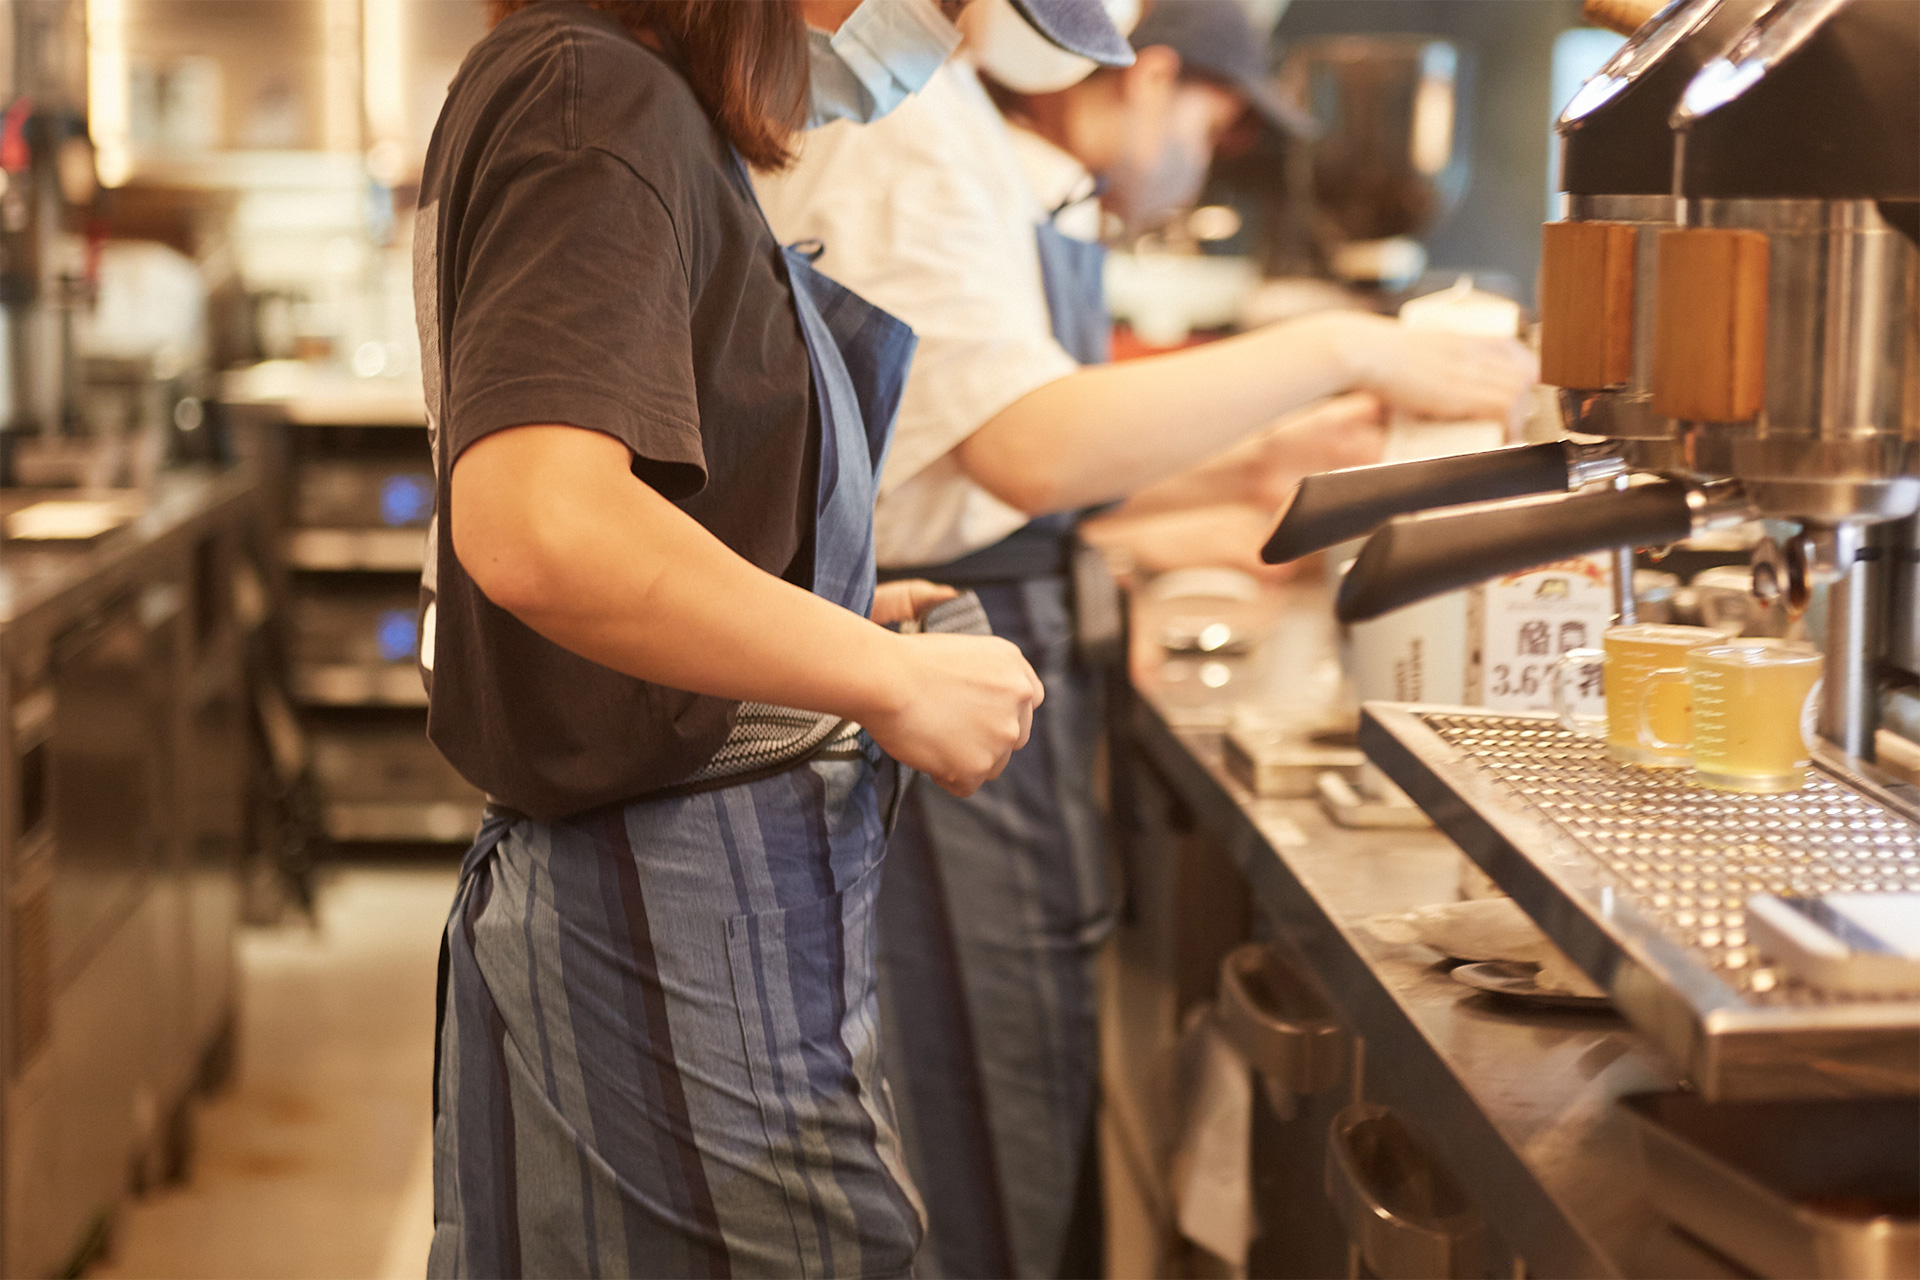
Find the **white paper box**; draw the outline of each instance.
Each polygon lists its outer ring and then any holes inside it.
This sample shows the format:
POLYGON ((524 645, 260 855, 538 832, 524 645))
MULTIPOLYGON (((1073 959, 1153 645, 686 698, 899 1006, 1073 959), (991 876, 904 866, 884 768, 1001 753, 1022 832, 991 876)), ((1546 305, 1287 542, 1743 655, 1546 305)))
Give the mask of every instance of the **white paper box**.
MULTIPOLYGON (((1503 576, 1476 587, 1437 597, 1345 629, 1345 663, 1359 699, 1486 707, 1495 710, 1551 711, 1551 667, 1559 655, 1572 648, 1597 647, 1613 616, 1610 556, 1598 553, 1503 576)), ((1576 713, 1599 715, 1605 710, 1602 695, 1596 687, 1573 703, 1576 713)))

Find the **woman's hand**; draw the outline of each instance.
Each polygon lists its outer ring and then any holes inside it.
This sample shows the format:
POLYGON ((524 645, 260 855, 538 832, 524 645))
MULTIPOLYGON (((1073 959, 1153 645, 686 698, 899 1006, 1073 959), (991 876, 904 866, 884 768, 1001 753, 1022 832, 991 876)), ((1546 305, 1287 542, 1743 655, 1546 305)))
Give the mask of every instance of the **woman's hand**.
POLYGON ((1438 420, 1507 419, 1518 410, 1520 400, 1538 380, 1537 360, 1518 339, 1488 337, 1409 327, 1397 321, 1365 313, 1343 312, 1315 318, 1333 327, 1336 341, 1354 373, 1353 386, 1376 394, 1393 406, 1415 415, 1438 420))
POLYGON ((1246 500, 1270 514, 1288 505, 1303 476, 1351 467, 1370 465, 1381 461, 1385 442, 1384 407, 1375 395, 1359 392, 1336 397, 1286 416, 1246 444, 1246 500))
POLYGON ((879 707, 860 716, 860 723, 889 755, 901 764, 927 774, 937 785, 957 796, 967 796, 1003 771, 1012 752, 1027 744, 1033 711, 1044 699, 1044 687, 1016 646, 998 637, 947 634, 894 636, 888 670, 876 674, 884 690, 879 707))
POLYGON ((1283 582, 1295 572, 1294 564, 1264 564, 1259 552, 1275 524, 1272 507, 1230 503, 1133 513, 1125 506, 1082 522, 1079 536, 1102 550, 1123 552, 1134 573, 1150 575, 1191 567, 1222 567, 1235 569, 1266 582, 1283 582))
POLYGON ((957 597, 957 588, 924 580, 915 579, 881 583, 876 587, 869 615, 870 620, 883 626, 889 626, 915 619, 926 609, 957 597))

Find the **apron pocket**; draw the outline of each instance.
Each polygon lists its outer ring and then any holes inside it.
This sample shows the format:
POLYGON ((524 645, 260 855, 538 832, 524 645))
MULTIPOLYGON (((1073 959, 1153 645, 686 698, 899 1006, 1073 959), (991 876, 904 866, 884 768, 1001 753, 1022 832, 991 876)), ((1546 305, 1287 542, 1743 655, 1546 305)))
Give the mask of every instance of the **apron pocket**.
POLYGON ((881 870, 877 864, 835 895, 793 907, 735 916, 726 923, 732 983, 753 1091, 764 1123, 768 1153, 785 1194, 803 1274, 906 1274, 920 1235, 916 1208, 880 1150, 897 1146, 890 1113, 879 1095, 874 920, 881 870))

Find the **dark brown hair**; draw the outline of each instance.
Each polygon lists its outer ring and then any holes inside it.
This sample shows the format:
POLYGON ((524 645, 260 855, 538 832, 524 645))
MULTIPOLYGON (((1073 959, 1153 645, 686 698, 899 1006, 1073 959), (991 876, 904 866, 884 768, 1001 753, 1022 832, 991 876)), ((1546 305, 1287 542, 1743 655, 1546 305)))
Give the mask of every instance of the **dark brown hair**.
MULTIPOLYGON (((641 42, 674 56, 704 108, 747 162, 760 169, 778 169, 791 161, 791 140, 803 121, 808 61, 806 28, 798 0, 585 0, 589 7, 611 14, 641 42)), ((493 23, 533 2, 529 0, 487 0, 493 23)))

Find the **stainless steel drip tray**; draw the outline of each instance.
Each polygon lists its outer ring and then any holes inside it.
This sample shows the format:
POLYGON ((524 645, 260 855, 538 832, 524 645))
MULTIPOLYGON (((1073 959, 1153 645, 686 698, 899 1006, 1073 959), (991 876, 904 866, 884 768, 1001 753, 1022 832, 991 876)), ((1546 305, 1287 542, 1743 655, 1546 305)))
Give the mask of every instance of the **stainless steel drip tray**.
POLYGON ((1747 939, 1744 903, 1756 892, 1920 891, 1920 821, 1870 784, 1823 765, 1799 793, 1748 797, 1691 786, 1683 770, 1645 770, 1613 763, 1601 743, 1566 733, 1552 717, 1371 702, 1364 707, 1359 744, 1611 997, 1623 1015, 1667 1051, 1708 1100, 1920 1092, 1920 999, 1852 996, 1812 989, 1779 973, 1747 939))

